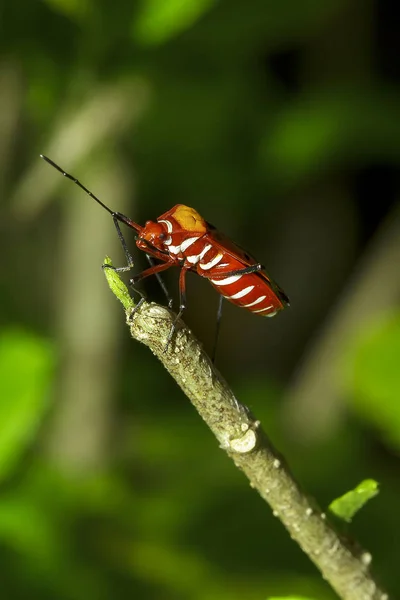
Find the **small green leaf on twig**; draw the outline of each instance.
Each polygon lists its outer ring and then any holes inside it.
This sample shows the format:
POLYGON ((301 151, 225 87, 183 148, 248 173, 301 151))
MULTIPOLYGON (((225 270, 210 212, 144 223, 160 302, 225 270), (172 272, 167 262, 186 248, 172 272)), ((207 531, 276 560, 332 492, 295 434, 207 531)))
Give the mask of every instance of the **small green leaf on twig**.
POLYGON ((378 484, 375 480, 368 479, 361 482, 355 489, 348 492, 342 496, 332 501, 332 502, 329 506, 329 510, 335 515, 345 521, 350 522, 354 516, 368 501, 379 493, 378 484))
POLYGON ((112 262, 110 258, 106 257, 103 264, 103 269, 108 283, 111 290, 114 294, 120 301, 123 305, 126 310, 134 308, 135 304, 129 293, 128 289, 124 283, 121 279, 119 275, 113 268, 108 268, 104 265, 112 266, 112 262))

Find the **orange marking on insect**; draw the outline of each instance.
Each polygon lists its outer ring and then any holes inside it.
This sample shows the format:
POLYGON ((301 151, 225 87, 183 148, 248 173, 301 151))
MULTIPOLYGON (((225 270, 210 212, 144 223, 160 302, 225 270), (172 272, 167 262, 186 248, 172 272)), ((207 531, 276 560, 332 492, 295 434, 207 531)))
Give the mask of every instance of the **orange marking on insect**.
POLYGON ((171 216, 176 220, 183 230, 190 232, 206 233, 207 229, 206 222, 195 209, 184 205, 178 205, 172 213, 171 211, 171 216))

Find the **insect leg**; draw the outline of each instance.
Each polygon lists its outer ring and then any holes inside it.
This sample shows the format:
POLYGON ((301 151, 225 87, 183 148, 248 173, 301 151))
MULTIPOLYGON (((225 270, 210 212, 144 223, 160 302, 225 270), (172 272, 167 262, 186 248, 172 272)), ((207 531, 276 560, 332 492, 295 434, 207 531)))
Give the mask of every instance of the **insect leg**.
POLYGON ((263 265, 256 263, 258 264, 248 266, 241 269, 232 270, 219 273, 217 272, 212 272, 205 277, 212 279, 223 279, 232 276, 249 274, 253 273, 258 272, 264 269, 263 265))
POLYGON ((124 237, 121 230, 118 219, 115 215, 112 215, 113 221, 126 258, 127 262, 127 265, 123 267, 115 267, 111 265, 106 265, 108 264, 103 265, 103 268, 110 268, 118 273, 122 272, 126 272, 132 269, 134 265, 132 256, 129 251, 124 237))
MULTIPOLYGON (((172 308, 173 303, 172 299, 164 282, 159 273, 155 273, 158 282, 167 300, 168 308, 172 308)), ((146 257, 148 261, 151 266, 155 266, 155 264, 151 255, 147 254, 146 253, 146 257)))
POLYGON ((221 294, 219 298, 219 302, 217 314, 216 327, 212 357, 212 362, 214 365, 215 361, 216 353, 218 340, 222 315, 222 308, 223 304, 224 296, 221 294))
POLYGON ((167 339, 166 345, 163 352, 166 352, 168 348, 174 334, 176 327, 177 321, 181 318, 183 313, 186 308, 186 273, 188 269, 182 266, 180 273, 179 280, 179 288, 180 300, 179 311, 171 327, 171 329, 167 339))
POLYGON ((161 263, 154 265, 147 269, 130 279, 129 283, 133 286, 134 285, 145 278, 149 277, 149 276, 158 274, 158 273, 167 269, 174 265, 174 262, 170 261, 172 262, 167 262, 161 263))
POLYGON ((170 262, 160 263, 161 264, 154 265, 130 279, 129 283, 133 290, 141 296, 141 298, 138 303, 134 308, 131 314, 131 317, 137 311, 146 298, 146 296, 144 292, 136 287, 137 283, 147 277, 152 275, 156 275, 160 272, 166 270, 175 264, 170 262))

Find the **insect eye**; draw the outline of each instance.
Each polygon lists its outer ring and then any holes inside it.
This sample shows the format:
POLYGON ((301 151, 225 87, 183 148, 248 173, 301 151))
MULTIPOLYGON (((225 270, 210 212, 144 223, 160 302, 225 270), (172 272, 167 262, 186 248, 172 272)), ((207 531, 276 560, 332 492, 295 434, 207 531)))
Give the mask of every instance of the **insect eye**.
POLYGON ((165 233, 161 233, 159 234, 159 238, 161 241, 165 240, 166 236, 166 234, 165 233))

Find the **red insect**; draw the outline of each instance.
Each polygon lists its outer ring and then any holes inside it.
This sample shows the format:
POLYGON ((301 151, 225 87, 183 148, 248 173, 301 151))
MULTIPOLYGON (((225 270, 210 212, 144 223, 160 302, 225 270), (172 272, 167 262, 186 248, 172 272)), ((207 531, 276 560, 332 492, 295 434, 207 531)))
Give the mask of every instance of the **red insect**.
POLYGON ((190 270, 207 279, 220 294, 235 304, 261 316, 273 316, 287 305, 289 301, 286 295, 267 275, 260 264, 246 252, 218 232, 213 226, 208 223, 192 208, 179 204, 160 216, 156 222, 148 221, 143 228, 134 223, 130 223, 139 233, 136 243, 139 248, 150 253, 164 263, 152 267, 141 273, 141 278, 175 265, 181 267, 180 280, 180 292, 184 296, 186 272, 190 270))
MULTIPOLYGON (((186 306, 186 272, 192 271, 209 280, 212 286, 225 298, 235 304, 261 316, 271 317, 290 304, 289 299, 283 291, 266 273, 263 266, 249 254, 220 233, 217 229, 204 220, 195 209, 179 204, 162 215, 155 221, 147 221, 144 228, 124 215, 113 211, 102 202, 75 178, 64 171, 46 156, 40 156, 68 178, 72 180, 112 215, 114 222, 128 262, 127 267, 118 268, 117 271, 125 271, 133 268, 133 261, 119 226, 119 221, 137 231, 136 245, 148 255, 161 261, 131 279, 132 286, 149 275, 156 275, 173 266, 180 267, 179 287, 180 293, 180 309, 177 319, 181 316, 186 306)), ((172 328, 167 345, 172 337, 175 328, 172 328)))

